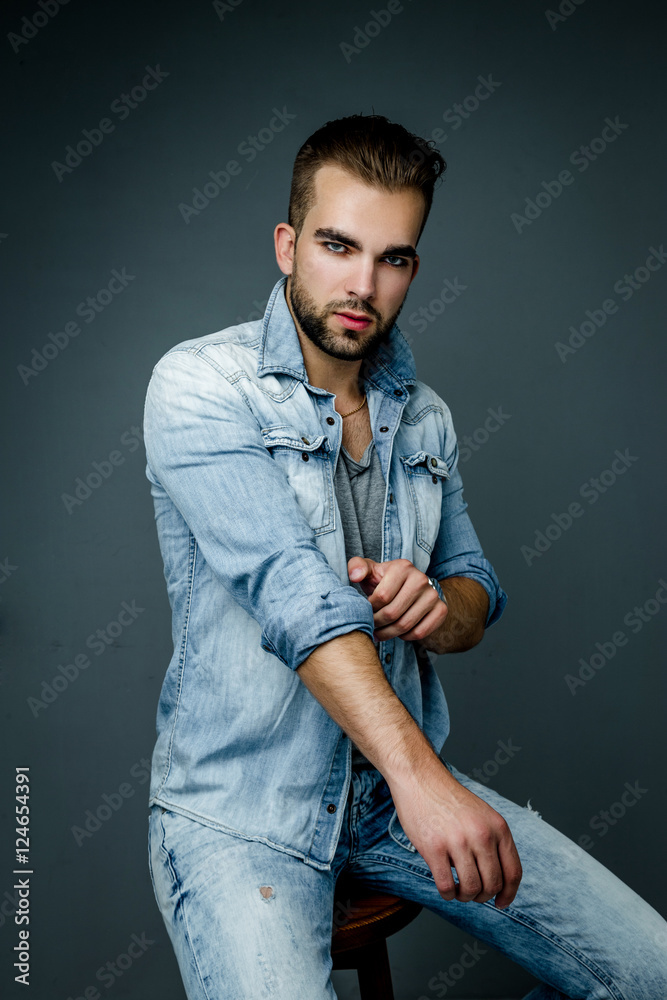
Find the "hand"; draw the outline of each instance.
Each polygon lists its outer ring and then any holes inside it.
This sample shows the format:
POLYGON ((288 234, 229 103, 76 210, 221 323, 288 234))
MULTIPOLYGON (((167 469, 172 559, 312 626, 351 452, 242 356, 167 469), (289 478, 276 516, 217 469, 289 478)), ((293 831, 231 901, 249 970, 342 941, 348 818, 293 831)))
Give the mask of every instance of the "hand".
POLYGON ((352 557, 348 562, 348 572, 350 580, 359 584, 368 597, 374 612, 375 637, 378 642, 398 637, 406 641, 424 639, 437 629, 444 621, 448 612, 447 605, 441 600, 425 574, 420 571, 407 559, 398 559, 380 563, 364 557, 352 557))
POLYGON ((485 902, 495 896, 495 906, 500 909, 507 907, 515 898, 522 876, 521 863, 509 827, 503 817, 485 802, 458 782, 441 762, 437 761, 423 774, 399 784, 389 782, 391 792, 403 830, 426 862, 434 877, 439 894, 446 900, 485 902), (459 881, 457 886, 451 870, 454 866, 459 881))

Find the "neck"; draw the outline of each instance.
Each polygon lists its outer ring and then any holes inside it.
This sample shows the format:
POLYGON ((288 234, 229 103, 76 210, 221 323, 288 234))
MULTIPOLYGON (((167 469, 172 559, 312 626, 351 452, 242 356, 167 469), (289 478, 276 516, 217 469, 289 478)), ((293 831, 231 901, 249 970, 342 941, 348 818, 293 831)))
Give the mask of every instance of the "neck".
POLYGON ((298 330, 306 370, 310 384, 333 393, 343 401, 348 401, 352 405, 361 400, 364 391, 359 375, 362 361, 345 361, 333 358, 321 351, 298 330))

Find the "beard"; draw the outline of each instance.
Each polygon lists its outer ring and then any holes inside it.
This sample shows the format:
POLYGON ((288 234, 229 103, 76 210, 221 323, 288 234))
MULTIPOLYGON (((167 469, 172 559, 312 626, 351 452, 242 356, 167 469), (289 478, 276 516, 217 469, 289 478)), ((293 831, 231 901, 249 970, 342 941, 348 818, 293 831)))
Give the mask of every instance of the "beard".
POLYGON ((315 302, 299 279, 295 259, 290 280, 289 303, 304 335, 323 352, 332 357, 343 360, 356 361, 369 358, 375 351, 379 345, 388 342, 390 332, 405 302, 405 297, 395 314, 385 320, 368 302, 351 300, 330 302, 326 308, 319 310, 315 302), (371 316, 375 321, 375 332, 357 331, 341 327, 340 332, 332 332, 327 324, 329 316, 334 312, 343 312, 348 310, 371 316))

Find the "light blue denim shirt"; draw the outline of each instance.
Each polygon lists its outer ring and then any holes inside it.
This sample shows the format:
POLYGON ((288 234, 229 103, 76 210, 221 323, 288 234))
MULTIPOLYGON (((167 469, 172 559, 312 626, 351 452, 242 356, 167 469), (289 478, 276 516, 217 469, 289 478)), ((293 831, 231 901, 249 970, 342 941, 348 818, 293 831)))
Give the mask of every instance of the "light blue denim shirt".
MULTIPOLYGON (((284 296, 285 276, 274 287, 263 319, 183 342, 170 349, 154 366, 145 401, 144 426, 147 466, 172 615, 173 656, 166 672, 157 710, 157 740, 153 754, 149 805, 157 804, 234 835, 262 842, 298 857, 315 868, 328 869, 335 855, 351 775, 351 741, 300 680, 295 670, 320 644, 356 629, 373 636, 373 612, 369 600, 348 582, 344 538, 332 477, 342 438, 342 419, 334 408, 335 394, 309 384, 297 332, 284 296)), ((457 465, 458 449, 449 409, 433 390, 417 379, 412 351, 395 323, 386 342, 362 368, 372 431, 386 484, 382 561, 405 558, 431 577, 467 576, 480 582, 490 597, 487 626, 499 618, 507 598, 481 548, 465 508, 457 465)), ((446 700, 430 655, 418 656, 416 643, 395 639, 379 643, 379 659, 394 690, 439 754, 450 729, 446 700)))

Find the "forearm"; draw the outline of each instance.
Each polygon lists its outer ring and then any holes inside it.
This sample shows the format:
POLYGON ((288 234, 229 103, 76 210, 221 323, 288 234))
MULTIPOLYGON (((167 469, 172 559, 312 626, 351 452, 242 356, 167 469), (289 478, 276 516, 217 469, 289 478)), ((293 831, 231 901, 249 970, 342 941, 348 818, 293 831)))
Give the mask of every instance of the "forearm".
POLYGON ((387 681, 369 635, 357 630, 321 644, 296 670, 313 695, 386 779, 403 829, 432 872, 438 891, 443 899, 486 902, 495 895, 498 909, 511 904, 522 876, 519 858, 507 823, 494 809, 458 782, 438 756, 387 681))
POLYGON ((451 577, 439 581, 448 606, 448 613, 443 623, 427 637, 419 641, 424 648, 437 654, 464 651, 471 648, 480 642, 484 634, 484 627, 489 608, 489 598, 485 589, 477 581, 467 577, 451 577))
POLYGON ((431 767, 446 769, 430 744, 387 680, 370 637, 361 631, 353 631, 322 644, 297 668, 297 673, 314 696, 362 752, 378 769, 388 782, 405 780, 406 775, 431 767))

